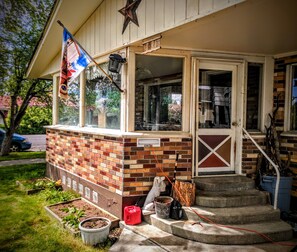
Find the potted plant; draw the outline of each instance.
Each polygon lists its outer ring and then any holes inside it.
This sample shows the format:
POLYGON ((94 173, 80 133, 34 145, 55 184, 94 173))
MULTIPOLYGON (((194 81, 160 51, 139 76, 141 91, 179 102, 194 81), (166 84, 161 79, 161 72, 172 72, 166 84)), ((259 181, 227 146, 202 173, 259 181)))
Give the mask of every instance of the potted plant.
MULTIPOLYGON (((277 101, 277 105, 271 116, 269 113, 270 122, 270 126, 266 127, 265 148, 266 153, 270 158, 278 167, 280 174, 280 178, 278 198, 278 202, 277 207, 282 211, 288 212, 290 209, 290 198, 293 178, 292 177, 292 173, 290 169, 290 164, 291 156, 290 152, 286 153, 288 154, 287 161, 282 160, 280 156, 280 151, 279 132, 277 132, 275 125, 275 120, 277 111, 279 107, 278 104, 278 98, 277 101)), ((271 194, 271 203, 274 204, 274 200, 276 183, 276 171, 266 159, 261 154, 258 161, 258 167, 260 182, 260 189, 263 189, 271 194)))
POLYGON ((105 242, 108 236, 111 224, 111 222, 109 219, 102 217, 92 217, 87 219, 86 219, 79 223, 79 228, 83 242, 88 245, 93 245, 93 246, 99 243, 105 242))

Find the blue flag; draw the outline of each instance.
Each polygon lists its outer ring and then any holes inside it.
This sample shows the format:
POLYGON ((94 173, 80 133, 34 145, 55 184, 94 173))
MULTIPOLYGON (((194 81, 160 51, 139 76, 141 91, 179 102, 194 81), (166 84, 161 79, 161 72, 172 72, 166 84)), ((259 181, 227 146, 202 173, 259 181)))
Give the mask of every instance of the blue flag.
POLYGON ((91 61, 90 57, 86 53, 76 42, 71 33, 64 27, 63 35, 62 56, 61 68, 60 73, 60 78, 59 97, 66 99, 68 98, 68 85, 73 82, 75 78, 79 76, 79 75, 88 65, 91 61))

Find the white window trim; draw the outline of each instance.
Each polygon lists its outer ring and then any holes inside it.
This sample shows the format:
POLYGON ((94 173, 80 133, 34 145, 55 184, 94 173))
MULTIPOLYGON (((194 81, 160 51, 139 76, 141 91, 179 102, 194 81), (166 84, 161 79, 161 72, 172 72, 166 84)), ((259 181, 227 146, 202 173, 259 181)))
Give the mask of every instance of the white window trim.
MULTIPOLYGON (((148 55, 152 56, 169 57, 178 58, 182 58, 183 60, 182 92, 182 127, 181 131, 163 131, 164 132, 170 132, 173 134, 179 132, 190 132, 190 124, 189 120, 190 116, 190 99, 191 95, 190 88, 191 90, 190 72, 191 58, 189 52, 179 50, 161 49, 159 51, 153 52, 148 55)), ((128 68, 128 81, 129 85, 127 88, 127 112, 126 123, 128 132, 141 132, 145 133, 149 132, 149 134, 157 134, 162 131, 143 131, 135 130, 135 74, 136 58, 136 54, 141 54, 143 50, 133 47, 129 47, 128 68)))
POLYGON ((292 78, 292 74, 293 66, 296 66, 297 68, 297 64, 291 64, 286 66, 286 81, 285 86, 286 84, 285 91, 285 104, 284 123, 284 132, 288 132, 295 135, 297 134, 297 132, 295 129, 294 131, 290 129, 291 119, 290 120, 291 108, 291 104, 290 102, 292 94, 292 81, 291 83, 292 78))

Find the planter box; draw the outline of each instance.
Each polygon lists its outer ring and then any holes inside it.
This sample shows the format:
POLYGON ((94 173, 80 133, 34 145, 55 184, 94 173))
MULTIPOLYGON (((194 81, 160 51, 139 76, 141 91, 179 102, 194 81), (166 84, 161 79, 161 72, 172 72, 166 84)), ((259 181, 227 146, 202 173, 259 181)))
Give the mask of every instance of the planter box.
MULTIPOLYGON (((278 197, 278 202, 277 207, 282 211, 290 212, 290 204, 291 194, 292 182, 293 178, 291 177, 281 177, 280 179, 278 197)), ((271 197, 271 202, 273 206, 274 203, 275 192, 276 182, 276 176, 262 176, 260 184, 264 190, 269 192, 271 197)))
POLYGON ((48 178, 37 178, 39 179, 32 180, 16 181, 16 185, 19 186, 20 189, 26 193, 24 194, 30 195, 35 194, 41 191, 42 190, 46 189, 45 188, 41 188, 29 189, 27 185, 26 187, 26 184, 33 184, 39 181, 43 181, 42 180, 47 182, 51 182, 53 181, 48 178))
POLYGON ((91 217, 103 217, 107 218, 111 221, 111 225, 110 230, 119 226, 119 219, 113 215, 102 209, 94 204, 83 198, 78 198, 68 201, 50 205, 49 206, 45 206, 45 209, 49 215, 55 219, 69 232, 74 236, 76 236, 80 235, 80 231, 69 226, 64 224, 62 221, 63 217, 68 214, 62 211, 59 211, 60 208, 66 208, 70 206, 73 206, 81 210, 85 210, 85 214, 87 214, 79 220, 82 221, 91 217))

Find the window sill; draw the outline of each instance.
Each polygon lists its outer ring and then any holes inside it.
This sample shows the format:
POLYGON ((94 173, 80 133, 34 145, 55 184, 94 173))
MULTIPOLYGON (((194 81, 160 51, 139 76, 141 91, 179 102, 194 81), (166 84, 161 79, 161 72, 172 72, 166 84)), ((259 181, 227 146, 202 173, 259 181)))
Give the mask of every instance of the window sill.
POLYGON ((148 138, 152 137, 156 138, 165 138, 169 137, 180 138, 189 138, 193 135, 187 132, 175 131, 159 131, 151 132, 153 131, 145 132, 123 132, 119 130, 111 129, 96 128, 86 127, 73 126, 59 125, 55 125, 53 126, 45 126, 46 129, 58 130, 63 131, 69 131, 73 132, 104 136, 119 137, 127 138, 131 137, 138 138, 148 138))
POLYGON ((288 131, 281 133, 281 136, 292 137, 297 137, 297 131, 288 131))

